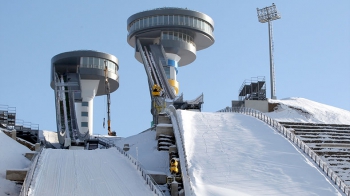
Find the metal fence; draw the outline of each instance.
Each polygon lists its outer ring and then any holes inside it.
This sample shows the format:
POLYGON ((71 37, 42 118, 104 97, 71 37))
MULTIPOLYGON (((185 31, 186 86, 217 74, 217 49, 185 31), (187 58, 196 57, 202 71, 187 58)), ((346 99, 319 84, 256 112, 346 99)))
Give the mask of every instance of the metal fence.
POLYGON ((217 111, 220 112, 229 112, 240 113, 252 116, 257 118, 263 121, 271 126, 291 141, 294 145, 298 147, 314 161, 324 172, 340 189, 342 191, 348 196, 350 195, 350 187, 346 185, 342 179, 333 171, 327 163, 327 162, 323 161, 319 155, 318 157, 317 153, 316 153, 291 131, 289 131, 293 129, 288 129, 275 120, 265 115, 259 111, 249 108, 240 107, 236 108, 226 107, 227 108, 217 111))

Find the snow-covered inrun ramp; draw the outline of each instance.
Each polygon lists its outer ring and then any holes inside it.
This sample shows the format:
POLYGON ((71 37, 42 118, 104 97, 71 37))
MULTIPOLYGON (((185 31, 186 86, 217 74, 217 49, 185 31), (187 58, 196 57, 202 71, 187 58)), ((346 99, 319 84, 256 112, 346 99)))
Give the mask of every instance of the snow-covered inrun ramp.
POLYGON ((29 191, 29 195, 37 196, 70 195, 82 195, 86 196, 105 195, 154 195, 147 186, 141 176, 129 160, 118 152, 115 148, 101 150, 60 150, 44 149, 39 158, 38 167, 36 168, 33 181, 29 191))
POLYGON ((177 113, 184 139, 185 152, 187 156, 190 181, 195 195, 199 195, 203 196, 208 195, 279 195, 316 195, 321 196, 342 195, 338 190, 316 167, 310 159, 296 148, 285 138, 272 128, 263 122, 253 117, 235 113, 211 113, 183 111, 178 110, 177 113))

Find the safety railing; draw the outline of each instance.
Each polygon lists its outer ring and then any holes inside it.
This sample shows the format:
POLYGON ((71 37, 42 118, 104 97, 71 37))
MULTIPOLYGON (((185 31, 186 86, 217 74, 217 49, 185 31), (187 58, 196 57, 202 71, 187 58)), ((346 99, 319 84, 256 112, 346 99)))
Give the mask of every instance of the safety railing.
POLYGON ((98 135, 93 136, 100 141, 102 143, 104 143, 106 148, 116 147, 115 146, 114 141, 110 139, 107 139, 109 138, 104 136, 104 135, 96 134, 98 135))
POLYGON ((240 113, 252 116, 257 118, 263 121, 274 128, 288 139, 296 146, 299 148, 313 160, 323 171, 339 188, 342 191, 348 196, 350 195, 350 187, 346 185, 342 179, 335 173, 325 161, 323 161, 321 157, 307 145, 298 137, 293 133, 294 132, 289 131, 293 129, 288 129, 286 128, 277 121, 265 115, 261 112, 250 108, 240 107, 236 108, 226 107, 227 108, 217 111, 220 112, 229 112, 240 113))
POLYGON ((186 195, 194 195, 194 193, 193 189, 191 185, 191 181, 188 169, 188 163, 184 142, 184 138, 182 133, 185 132, 182 130, 183 124, 178 120, 176 110, 174 106, 170 104, 165 110, 166 113, 170 116, 173 126, 174 134, 176 139, 176 143, 180 159, 180 164, 182 173, 182 177, 184 189, 186 195))
POLYGON ((158 196, 165 196, 165 194, 160 190, 162 190, 152 177, 149 175, 148 171, 144 169, 144 168, 140 162, 119 147, 117 146, 115 149, 123 155, 130 160, 133 165, 142 176, 146 183, 154 194, 158 196))
POLYGON ((24 181, 21 189, 20 196, 26 196, 28 195, 30 186, 33 180, 33 177, 36 169, 38 165, 38 161, 42 152, 44 148, 43 148, 33 157, 31 165, 27 173, 26 177, 24 181))

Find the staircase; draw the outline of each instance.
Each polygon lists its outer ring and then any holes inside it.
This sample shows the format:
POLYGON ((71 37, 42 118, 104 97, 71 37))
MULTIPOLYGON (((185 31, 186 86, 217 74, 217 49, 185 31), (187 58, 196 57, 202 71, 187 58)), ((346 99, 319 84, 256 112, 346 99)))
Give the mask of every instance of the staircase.
POLYGON ((319 156, 326 162, 327 162, 330 168, 342 179, 347 186, 350 186, 350 125, 338 124, 318 124, 308 123, 286 122, 280 122, 282 125, 291 131, 305 143, 319 156))

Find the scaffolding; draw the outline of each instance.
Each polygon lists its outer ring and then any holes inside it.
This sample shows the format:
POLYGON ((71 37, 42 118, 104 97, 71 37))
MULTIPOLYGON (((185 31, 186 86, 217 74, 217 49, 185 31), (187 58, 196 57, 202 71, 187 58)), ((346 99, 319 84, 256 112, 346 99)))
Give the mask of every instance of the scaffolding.
POLYGON ((15 126, 16 118, 16 107, 10 107, 7 105, 0 105, 0 126, 4 128, 10 129, 14 127, 12 126, 15 126))
POLYGON ((239 98, 238 96, 239 101, 250 100, 266 100, 266 88, 265 77, 263 76, 259 76, 257 77, 253 77, 250 79, 246 79, 242 84, 239 90, 239 98))

